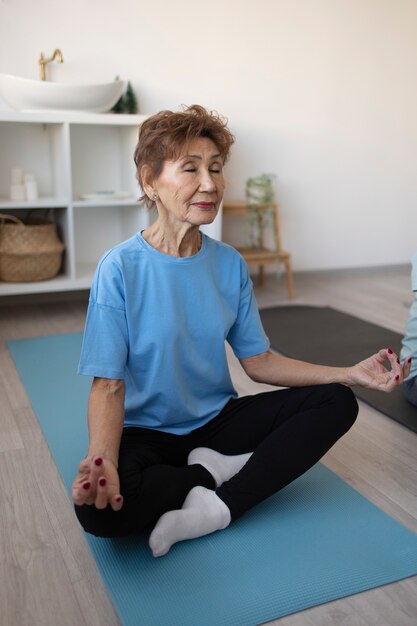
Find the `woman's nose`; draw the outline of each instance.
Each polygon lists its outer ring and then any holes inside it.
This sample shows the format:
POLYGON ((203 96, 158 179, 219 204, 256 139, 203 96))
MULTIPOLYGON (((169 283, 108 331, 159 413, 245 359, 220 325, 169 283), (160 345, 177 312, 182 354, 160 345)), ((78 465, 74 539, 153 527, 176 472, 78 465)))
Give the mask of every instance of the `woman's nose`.
POLYGON ((205 172, 202 172, 200 180, 200 189, 204 191, 213 191, 217 188, 209 170, 205 172))

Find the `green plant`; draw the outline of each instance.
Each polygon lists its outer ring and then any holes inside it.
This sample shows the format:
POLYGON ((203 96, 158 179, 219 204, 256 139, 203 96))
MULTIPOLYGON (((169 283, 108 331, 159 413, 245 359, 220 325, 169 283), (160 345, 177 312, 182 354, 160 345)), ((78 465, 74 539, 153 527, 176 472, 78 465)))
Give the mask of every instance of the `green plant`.
MULTIPOLYGON (((127 89, 122 95, 116 103, 111 110, 114 113, 122 113, 135 114, 138 110, 137 99, 130 81, 128 81, 127 89)), ((115 80, 119 80, 118 75, 115 80)))
POLYGON ((132 85, 129 80, 126 92, 124 98, 125 111, 130 114, 136 114, 138 110, 137 101, 132 85))
POLYGON ((250 247, 264 247, 264 231, 272 225, 275 198, 273 183, 276 175, 268 174, 263 174, 250 178, 246 182, 246 201, 249 209, 248 214, 249 240, 250 247))

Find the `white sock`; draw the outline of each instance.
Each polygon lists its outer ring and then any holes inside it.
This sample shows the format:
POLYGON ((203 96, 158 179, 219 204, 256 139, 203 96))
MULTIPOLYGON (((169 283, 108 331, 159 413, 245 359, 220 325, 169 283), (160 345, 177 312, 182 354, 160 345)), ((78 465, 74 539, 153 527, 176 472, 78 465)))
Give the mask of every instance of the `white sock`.
POLYGON ((199 464, 203 465, 212 475, 216 482, 216 487, 218 487, 223 483, 239 472, 249 459, 252 453, 248 453, 239 455, 224 455, 212 449, 202 447, 192 450, 188 457, 188 465, 199 464))
POLYGON ((174 543, 185 540, 199 537, 227 527, 231 520, 231 515, 228 507, 213 491, 201 486, 195 486, 188 494, 181 509, 170 511, 161 516, 151 534, 149 540, 149 545, 155 558, 166 554, 174 543))

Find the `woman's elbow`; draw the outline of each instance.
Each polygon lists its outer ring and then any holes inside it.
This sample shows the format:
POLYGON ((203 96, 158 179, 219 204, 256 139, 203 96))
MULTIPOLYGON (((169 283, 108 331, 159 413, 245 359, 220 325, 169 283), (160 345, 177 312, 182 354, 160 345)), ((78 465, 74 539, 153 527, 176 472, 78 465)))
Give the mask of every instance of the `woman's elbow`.
POLYGON ((239 360, 246 374, 255 382, 263 382, 264 378, 265 370, 268 369, 270 361, 273 356, 271 352, 267 351, 258 355, 239 360))
POLYGON ((92 385, 92 391, 104 393, 109 396, 114 396, 123 395, 125 391, 125 383, 123 379, 113 379, 94 377, 92 385))

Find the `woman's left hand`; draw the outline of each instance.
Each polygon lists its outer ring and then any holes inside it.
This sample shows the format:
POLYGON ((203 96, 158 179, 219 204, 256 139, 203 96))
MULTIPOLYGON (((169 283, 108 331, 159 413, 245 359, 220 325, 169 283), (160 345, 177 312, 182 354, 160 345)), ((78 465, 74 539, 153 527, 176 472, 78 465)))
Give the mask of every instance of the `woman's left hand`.
POLYGON ((389 348, 386 349, 382 349, 377 353, 353 366, 349 368, 350 385, 358 385, 373 389, 389 392, 402 383, 409 373, 412 361, 408 358, 402 366, 397 355, 389 348), (385 361, 389 361, 391 368, 390 370, 384 365, 385 361))

